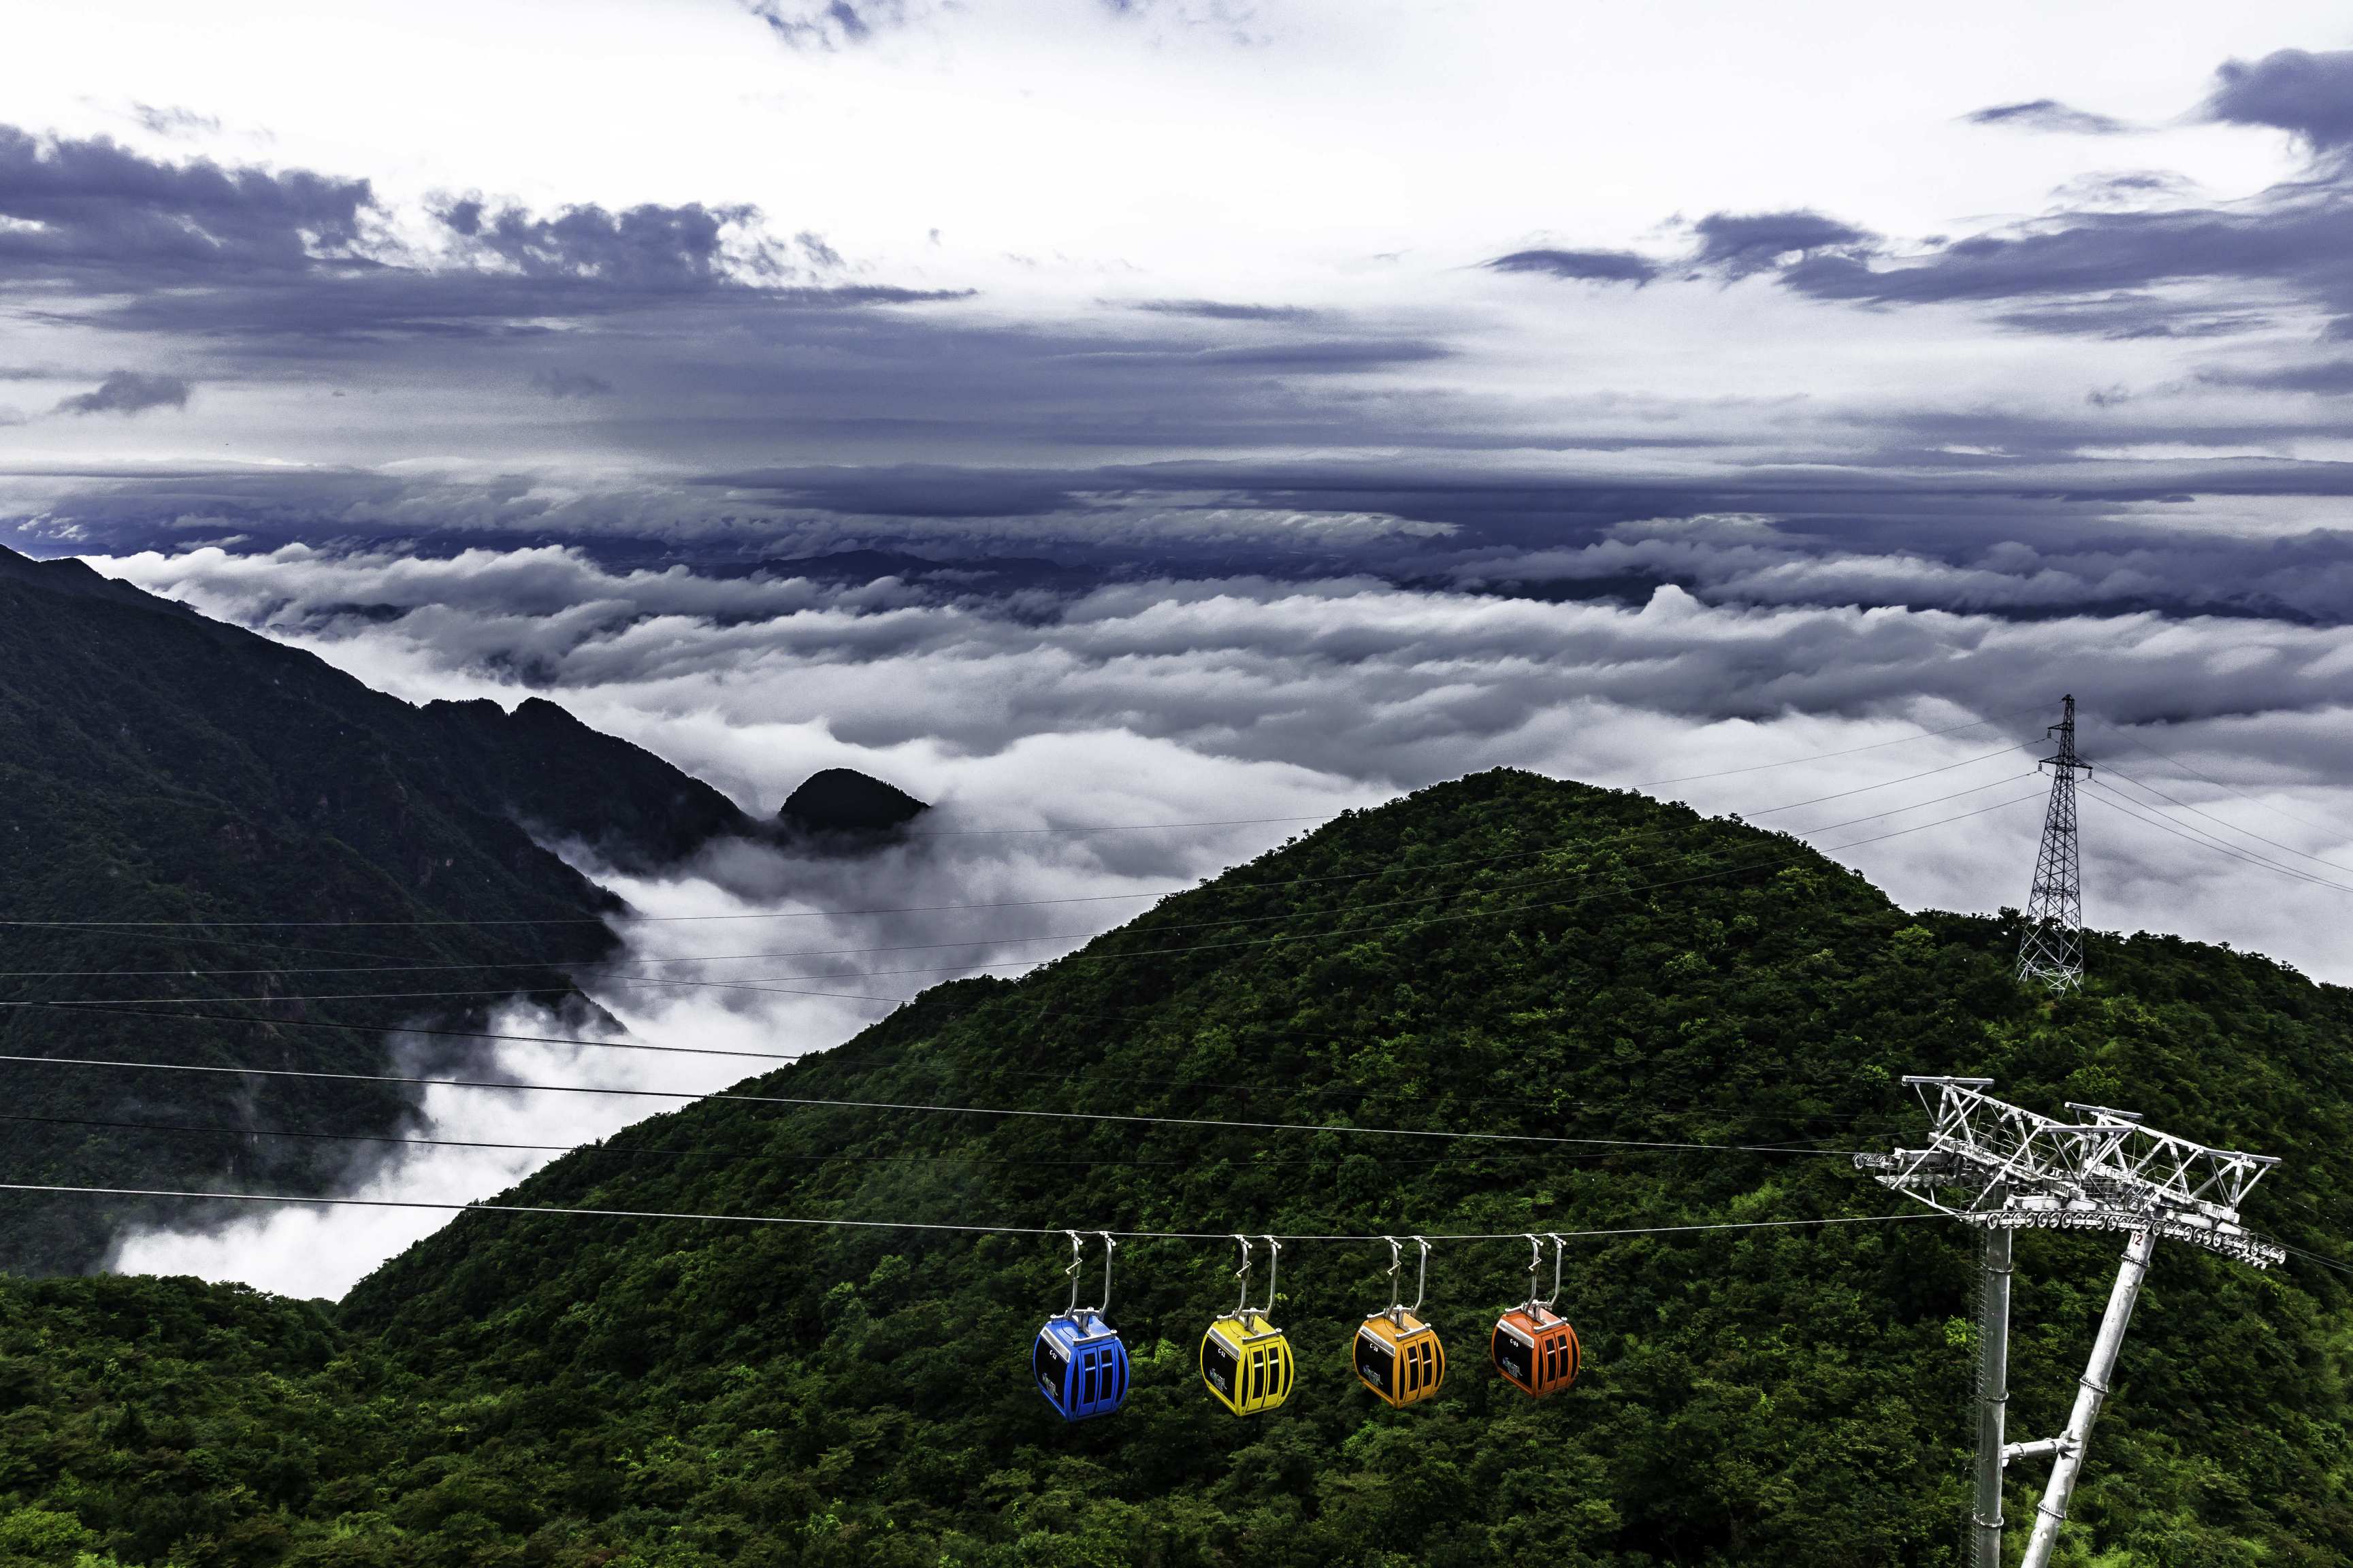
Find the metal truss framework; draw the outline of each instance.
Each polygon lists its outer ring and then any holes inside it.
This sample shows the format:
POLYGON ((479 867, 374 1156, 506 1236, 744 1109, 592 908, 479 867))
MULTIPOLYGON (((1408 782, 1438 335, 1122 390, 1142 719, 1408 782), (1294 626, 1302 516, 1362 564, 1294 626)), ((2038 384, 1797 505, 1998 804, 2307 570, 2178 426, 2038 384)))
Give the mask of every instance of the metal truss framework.
POLYGON ((2211 1148, 2145 1127, 2137 1114, 2102 1106, 2069 1103, 2078 1121, 2063 1122, 1991 1097, 1987 1078, 1907 1077, 1934 1118, 1929 1144, 1922 1149, 1856 1156, 1856 1164, 1886 1186, 1983 1230, 1985 1253, 1978 1321, 1978 1442, 1968 1562, 1975 1568, 2001 1568, 2002 1469, 2014 1459, 2050 1457, 2055 1461, 2021 1568, 2046 1568, 2156 1243, 2160 1238, 2184 1242, 2260 1268, 2284 1258, 2283 1248, 2243 1229, 2238 1208, 2276 1158, 2211 1148), (2058 1437, 2015 1444, 2005 1442, 2009 1303, 2015 1234, 2024 1228, 2110 1230, 2129 1238, 2066 1428, 2058 1437))
POLYGON ((2057 737, 2058 753, 2037 763, 2052 769, 2052 790, 2028 903, 2016 973, 2021 984, 2039 984, 2055 991, 2081 985, 2084 969, 2081 878, 2077 827, 2076 773, 2091 774, 2091 765, 2079 762, 2075 749, 2074 700, 2071 693, 2063 699, 2063 721, 2045 731, 2057 737))

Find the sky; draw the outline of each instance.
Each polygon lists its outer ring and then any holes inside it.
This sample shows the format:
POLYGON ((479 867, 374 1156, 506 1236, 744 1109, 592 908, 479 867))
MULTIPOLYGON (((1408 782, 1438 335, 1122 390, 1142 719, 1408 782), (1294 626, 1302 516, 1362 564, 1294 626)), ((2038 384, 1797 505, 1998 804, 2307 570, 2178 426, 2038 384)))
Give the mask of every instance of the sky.
MULTIPOLYGON (((2318 5, 1655 5, 1345 0, 640 0, 639 4, 0 5, 0 544, 98 568, 304 647, 403 697, 545 695, 768 812, 817 767, 855 765, 937 803, 931 837, 854 860, 734 845, 653 880, 581 862, 631 899, 623 964, 582 980, 634 1041, 788 1054, 828 1046, 957 965, 1013 973, 1347 808, 1493 764, 1632 786, 1806 834, 1909 903, 1991 911, 2023 900, 2041 813, 2034 749, 2066 691, 2082 702, 2087 917, 2262 950, 2325 980, 2353 982, 2352 646, 2353 23, 2318 5), (792 976, 788 985, 649 986, 649 964, 714 980, 792 976), (652 911, 744 916, 740 945, 652 911)), ((120 1267, 188 1269, 330 1295, 438 1220, 426 1211, 275 1211, 227 1230, 133 1237, 120 1267)), ((643 1115, 642 1100, 448 1094, 421 1111, 434 1131, 562 1145, 643 1115)), ((545 1153, 427 1151, 353 1177, 375 1195, 488 1196, 545 1153)), ((741 1077, 744 1058, 620 1053, 507 1065, 690 1093, 741 1077)))

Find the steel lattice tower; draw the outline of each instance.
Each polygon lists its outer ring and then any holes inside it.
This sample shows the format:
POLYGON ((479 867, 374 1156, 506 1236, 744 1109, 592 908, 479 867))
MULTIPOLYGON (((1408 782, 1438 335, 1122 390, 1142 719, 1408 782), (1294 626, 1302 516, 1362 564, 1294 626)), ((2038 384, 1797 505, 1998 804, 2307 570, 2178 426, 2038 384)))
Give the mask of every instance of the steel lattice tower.
POLYGON ((2058 740, 2057 754, 2037 763, 2052 769, 2052 784, 2027 910, 2016 974, 2021 984, 2040 984, 2058 992, 2080 985, 2084 968, 2082 932, 2083 921, 2075 786, 2077 773, 2090 773, 2091 766, 2078 760, 2075 746, 2074 698, 2064 696, 2062 722, 2045 730, 2058 740))

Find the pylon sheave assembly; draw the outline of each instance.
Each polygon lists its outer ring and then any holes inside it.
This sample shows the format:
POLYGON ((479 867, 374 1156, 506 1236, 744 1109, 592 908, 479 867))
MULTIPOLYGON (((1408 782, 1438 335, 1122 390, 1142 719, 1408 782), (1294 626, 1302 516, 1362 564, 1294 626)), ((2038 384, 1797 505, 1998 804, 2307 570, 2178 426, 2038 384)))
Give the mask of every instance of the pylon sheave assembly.
POLYGON ((1419 1261, 1416 1300, 1410 1309, 1400 1304, 1401 1246, 1395 1238, 1386 1238, 1392 1252, 1390 1307, 1366 1317, 1353 1342, 1352 1364, 1360 1382, 1386 1403, 1399 1407, 1435 1397, 1444 1381, 1446 1356, 1436 1331, 1418 1316, 1425 1296, 1430 1243, 1417 1236, 1419 1261))
POLYGON ((2284 1258, 2284 1248, 2244 1229, 2239 1205, 2276 1158, 2204 1146, 2144 1127, 2137 1113, 2071 1101, 2074 1122, 2061 1121, 1992 1098, 1989 1078, 1907 1076, 1934 1118, 1928 1146, 1854 1157, 1883 1185, 1981 1230, 1984 1241, 1978 1341, 1978 1445, 1968 1562, 1970 1568, 2003 1568, 2003 1473, 2015 1461, 2050 1458, 2052 1465, 2019 1568, 2048 1568, 2157 1241, 2183 1242, 2259 1268, 2284 1258), (2126 1237, 2123 1258, 2066 1425, 2058 1436, 2014 1444, 2006 1440, 2007 1352, 2015 1234, 2029 1228, 2111 1231, 2126 1237))
POLYGON ((1077 1302, 1084 1247, 1079 1232, 1070 1232, 1073 1258, 1066 1271, 1071 1283, 1067 1309, 1050 1317, 1041 1328, 1033 1345, 1033 1373, 1039 1392, 1067 1422, 1082 1421, 1118 1411, 1127 1396, 1131 1373, 1130 1359, 1123 1340, 1105 1318, 1111 1295, 1112 1257, 1118 1244, 1109 1233, 1098 1233, 1104 1247, 1105 1266, 1103 1303, 1084 1308, 1077 1302))
POLYGON ((1555 1264, 1552 1295, 1541 1298, 1535 1289, 1543 1247, 1535 1236, 1530 1235, 1529 1298, 1525 1305, 1509 1310, 1499 1318, 1491 1335, 1491 1358, 1499 1374, 1524 1393, 1537 1398, 1565 1390, 1574 1383, 1580 1366, 1581 1348, 1573 1326, 1555 1310, 1561 1290, 1563 1241, 1557 1235, 1550 1235, 1555 1264))
POLYGON ((1271 1235, 1262 1237, 1269 1250, 1270 1265, 1265 1310, 1250 1305, 1250 1242, 1239 1233, 1233 1237, 1240 1247, 1240 1298, 1234 1310, 1215 1319, 1204 1335, 1198 1354, 1201 1375, 1212 1396, 1237 1416, 1252 1415, 1279 1407, 1289 1397, 1295 1381, 1295 1358, 1286 1337, 1268 1316, 1274 1305, 1281 1244, 1271 1235))

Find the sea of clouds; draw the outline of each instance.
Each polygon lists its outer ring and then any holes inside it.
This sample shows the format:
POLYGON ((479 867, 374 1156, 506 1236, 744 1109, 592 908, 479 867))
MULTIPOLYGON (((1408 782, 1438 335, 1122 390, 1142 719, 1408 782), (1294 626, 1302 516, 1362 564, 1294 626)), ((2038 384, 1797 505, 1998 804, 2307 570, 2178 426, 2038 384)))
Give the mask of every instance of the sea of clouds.
MULTIPOLYGON (((1549 600, 1366 577, 1134 577, 1065 593, 968 594, 892 577, 865 583, 615 568, 568 546, 470 550, 438 558, 295 545, 262 552, 219 547, 94 559, 100 570, 296 645, 404 699, 545 696, 709 781, 762 815, 818 768, 854 766, 936 804, 904 842, 855 855, 728 841, 659 878, 625 876, 559 846, 628 902, 620 956, 578 978, 619 1025, 607 1037, 666 1051, 502 1043, 495 1067, 514 1079, 637 1092, 583 1095, 435 1087, 420 1105, 423 1136, 495 1148, 417 1145, 354 1170, 352 1197, 455 1204, 492 1196, 568 1147, 670 1107, 786 1058, 838 1044, 927 985, 965 973, 1016 974, 1336 813, 1480 769, 1507 765, 1669 796, 1808 837, 1912 905, 1988 910, 2024 902, 2045 790, 2032 765, 2063 690, 2083 702, 2083 748, 2103 765, 2083 807, 2087 916, 2098 927, 2165 931, 2264 950, 2323 979, 2353 980, 2353 648, 2338 627, 2282 619, 2080 610, 2041 616, 1906 605, 1730 602, 1671 584, 1630 599, 1549 600)), ((442 1209, 275 1207, 216 1228, 126 1237, 112 1265, 332 1295, 448 1217, 442 1209)), ((498 1022, 505 1035, 579 1035, 518 1002, 498 1022)), ((1863 557, 1801 563, 1815 577, 1853 584, 1884 565, 1863 557)))

